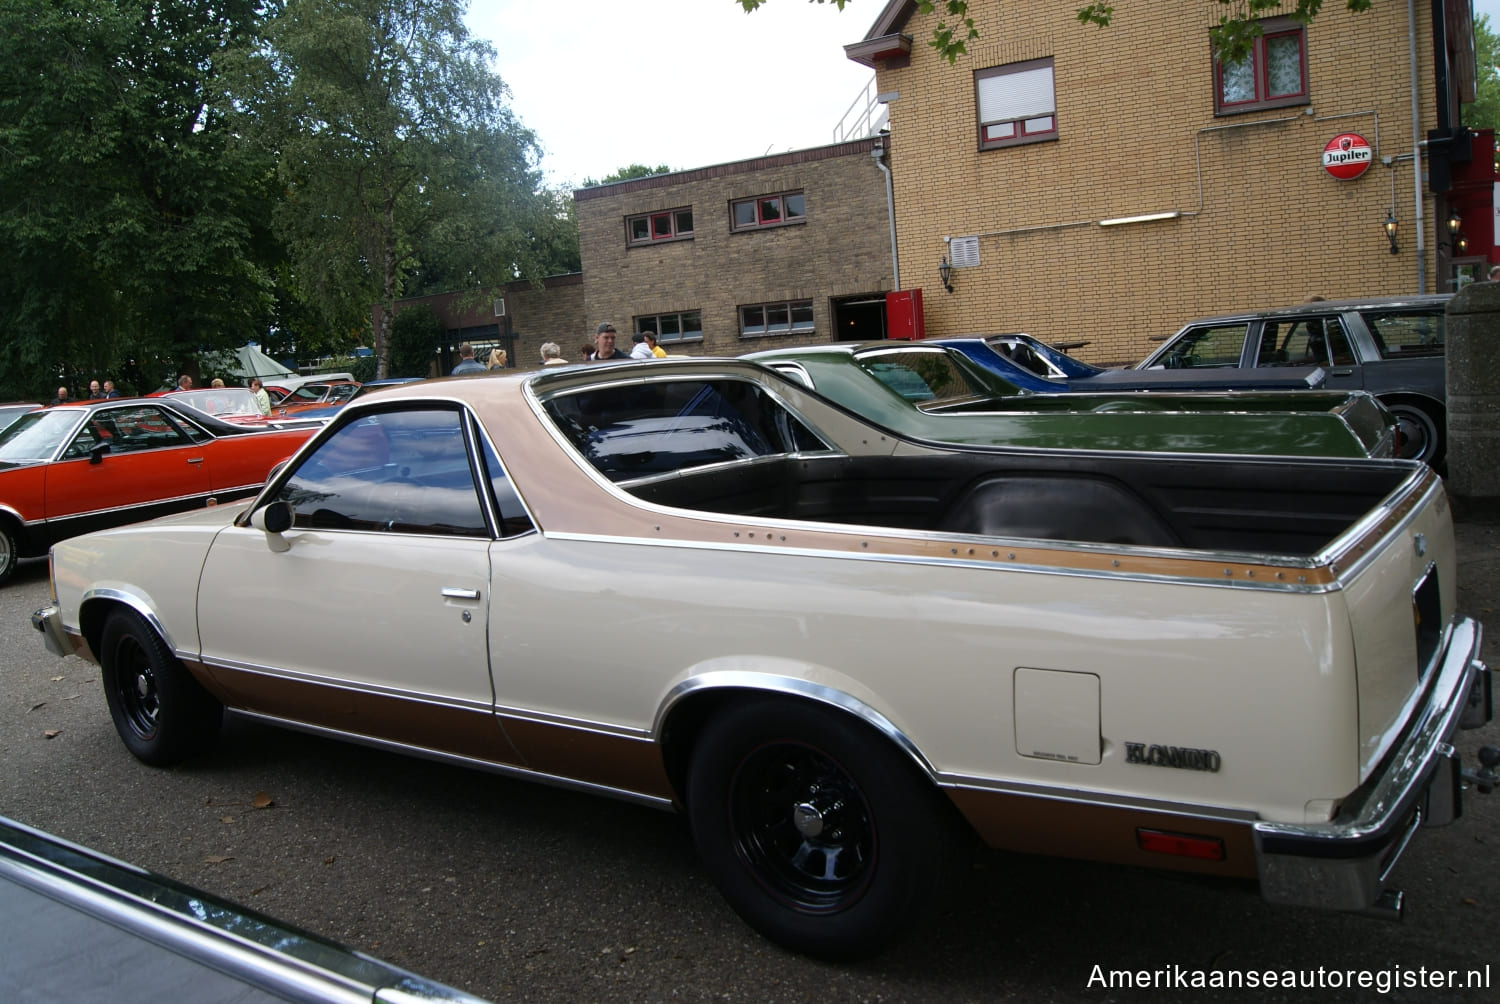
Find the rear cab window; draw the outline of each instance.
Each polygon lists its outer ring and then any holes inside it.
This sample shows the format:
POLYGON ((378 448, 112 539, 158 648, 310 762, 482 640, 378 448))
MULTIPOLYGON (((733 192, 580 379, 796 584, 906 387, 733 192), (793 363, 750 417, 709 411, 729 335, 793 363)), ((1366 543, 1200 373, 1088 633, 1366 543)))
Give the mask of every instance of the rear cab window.
POLYGON ((1442 310, 1424 312, 1410 311, 1361 311, 1361 316, 1383 359, 1398 359, 1418 357, 1443 356, 1445 351, 1445 314, 1442 310))
POLYGON ((826 451, 829 447, 758 383, 726 378, 690 378, 595 388, 559 395, 544 402, 546 414, 577 451, 602 474, 616 482, 661 475, 709 465, 805 452, 826 451))

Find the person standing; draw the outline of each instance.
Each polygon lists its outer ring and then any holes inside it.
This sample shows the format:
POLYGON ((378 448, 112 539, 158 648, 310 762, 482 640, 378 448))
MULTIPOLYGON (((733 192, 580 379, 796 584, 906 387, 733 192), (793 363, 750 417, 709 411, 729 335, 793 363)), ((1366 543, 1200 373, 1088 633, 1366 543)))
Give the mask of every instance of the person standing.
POLYGON ((656 332, 649 330, 642 332, 644 341, 655 358, 665 358, 667 353, 658 343, 656 332))
POLYGON ((65 386, 58 386, 55 397, 48 403, 51 405, 57 405, 71 403, 69 395, 69 389, 65 386))
POLYGON ((108 399, 120 398, 120 394, 116 389, 113 380, 105 380, 103 384, 103 398, 108 399))
POLYGON ((488 362, 488 369, 491 371, 504 370, 508 365, 508 354, 504 349, 496 348, 491 351, 488 362))
POLYGON ((100 384, 98 380, 91 380, 89 386, 89 400, 98 400, 104 397, 100 384))
POLYGON ((561 346, 554 342, 545 342, 539 347, 543 366, 568 365, 567 360, 561 359, 561 346))
POLYGON ((255 398, 259 412, 263 416, 268 417, 271 412, 269 394, 264 388, 260 378, 252 377, 249 383, 249 388, 255 398))
POLYGON ((600 361, 630 358, 626 353, 616 348, 617 332, 611 322, 603 322, 598 325, 595 338, 595 349, 590 355, 590 361, 600 361))
POLYGON ((630 352, 630 358, 635 359, 649 359, 654 358, 650 346, 646 344, 643 332, 637 332, 632 336, 633 346, 630 352))
POLYGON ((460 375, 486 372, 486 367, 474 359, 474 349, 471 343, 465 341, 460 344, 458 350, 461 361, 451 370, 451 375, 460 375))
POLYGON ((193 386, 192 378, 186 374, 181 374, 177 384, 177 390, 191 390, 193 386))

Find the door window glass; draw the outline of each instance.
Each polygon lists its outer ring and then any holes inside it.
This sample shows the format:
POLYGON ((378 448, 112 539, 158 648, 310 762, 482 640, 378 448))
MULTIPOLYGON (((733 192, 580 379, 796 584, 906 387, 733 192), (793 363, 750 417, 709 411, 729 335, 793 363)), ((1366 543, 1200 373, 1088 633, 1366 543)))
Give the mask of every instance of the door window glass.
POLYGON ((365 416, 339 429, 302 462, 276 496, 293 504, 295 527, 306 529, 341 529, 486 538, 490 534, 477 490, 458 410, 399 410, 365 416))
POLYGON ((1265 322, 1257 365, 1298 367, 1313 366, 1350 365, 1355 361, 1341 320, 1334 316, 1265 322))
POLYGON ((1175 368, 1234 367, 1240 364, 1248 327, 1245 322, 1230 325, 1195 328, 1185 333, 1174 342, 1164 356, 1157 360, 1153 367, 1175 368))

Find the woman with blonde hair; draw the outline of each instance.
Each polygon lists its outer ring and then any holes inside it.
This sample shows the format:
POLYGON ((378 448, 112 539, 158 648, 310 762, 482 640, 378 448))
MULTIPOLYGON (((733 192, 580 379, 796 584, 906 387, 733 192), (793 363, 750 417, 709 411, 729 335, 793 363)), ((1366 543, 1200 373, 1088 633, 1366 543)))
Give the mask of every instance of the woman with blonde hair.
POLYGON ((503 370, 507 365, 507 352, 499 348, 494 348, 490 354, 487 367, 491 370, 503 370))

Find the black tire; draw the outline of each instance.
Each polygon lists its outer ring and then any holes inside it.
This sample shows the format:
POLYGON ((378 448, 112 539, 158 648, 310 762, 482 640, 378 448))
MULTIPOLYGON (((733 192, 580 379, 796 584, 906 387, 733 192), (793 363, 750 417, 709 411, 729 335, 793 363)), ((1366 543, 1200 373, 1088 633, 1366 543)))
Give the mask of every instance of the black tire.
POLYGON ((1445 418, 1428 407, 1401 400, 1382 402, 1395 416, 1402 435, 1402 447, 1398 454, 1402 458, 1419 459, 1434 467, 1440 465, 1445 455, 1445 418))
POLYGON ((13 576, 20 559, 19 541, 15 529, 7 520, 0 519, 0 585, 3 585, 13 576))
POLYGON ((803 702, 771 698, 749 700, 710 721, 691 757, 687 785, 687 809, 699 852, 718 888, 741 917, 767 938, 790 949, 825 959, 848 960, 875 954, 933 914, 967 863, 967 845, 953 806, 894 744, 849 715, 803 702))
POLYGON ((106 700, 117 732, 130 752, 141 761, 156 766, 169 766, 212 747, 222 722, 223 706, 199 685, 138 613, 120 608, 109 615, 101 635, 99 655, 106 700))

